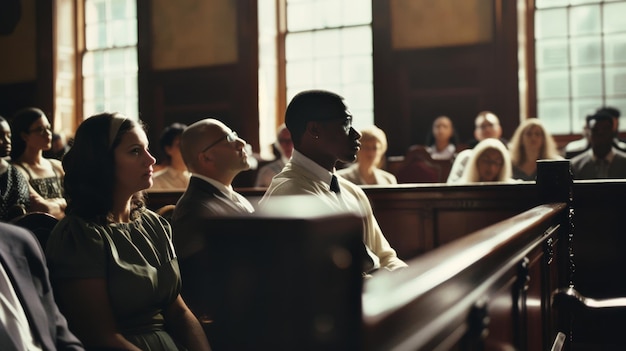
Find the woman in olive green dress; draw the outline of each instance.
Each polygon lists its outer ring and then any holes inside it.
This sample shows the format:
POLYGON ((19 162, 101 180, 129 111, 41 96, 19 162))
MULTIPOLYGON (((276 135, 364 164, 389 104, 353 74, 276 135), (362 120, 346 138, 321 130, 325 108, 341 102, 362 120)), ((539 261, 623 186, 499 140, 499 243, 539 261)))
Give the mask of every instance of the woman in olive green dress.
POLYGON ((88 348, 164 351, 177 350, 210 350, 210 346, 198 321, 179 295, 181 284, 177 259, 172 243, 172 234, 168 221, 144 207, 142 191, 152 186, 152 170, 155 160, 149 152, 147 136, 141 125, 121 115, 104 113, 85 120, 78 128, 73 146, 63 159, 65 174, 65 192, 68 202, 66 217, 57 224, 47 243, 46 253, 58 302, 72 330, 88 348))

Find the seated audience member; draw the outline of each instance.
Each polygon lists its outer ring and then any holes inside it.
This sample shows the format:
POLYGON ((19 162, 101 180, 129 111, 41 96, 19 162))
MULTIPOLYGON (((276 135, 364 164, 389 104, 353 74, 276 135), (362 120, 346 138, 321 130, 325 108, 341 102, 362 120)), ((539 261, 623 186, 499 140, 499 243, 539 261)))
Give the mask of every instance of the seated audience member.
MULTIPOLYGON (((581 139, 575 140, 569 143, 565 147, 565 158, 570 159, 586 151, 591 147, 589 139, 590 137, 590 132, 586 124, 583 128, 583 136, 581 139)), ((612 107, 602 107, 595 112, 606 112, 614 118, 614 128, 616 135, 613 141, 613 146, 617 148, 618 150, 626 152, 626 143, 618 138, 617 134, 619 131, 619 118, 621 114, 620 110, 616 108, 612 107)))
POLYGON ((590 140, 591 148, 575 157, 570 161, 572 173, 575 179, 623 178, 626 178, 626 153, 618 150, 613 144, 616 137, 617 132, 614 127, 614 117, 605 111, 600 111, 586 117, 586 126, 590 132, 590 140))
POLYGON ((55 302, 42 249, 32 233, 20 227, 5 223, 0 223, 0 289, 0 345, 2 350, 72 350, 76 351, 84 349, 81 343, 72 333, 69 329, 65 318, 60 312, 55 302))
POLYGON ((274 161, 264 166, 259 169, 255 183, 255 187, 268 187, 273 177, 280 172, 291 157, 293 150, 293 142, 289 131, 283 123, 279 128, 277 134, 277 139, 274 147, 279 151, 280 155, 281 156, 274 161))
POLYGON ((148 140, 142 125, 119 114, 102 113, 88 118, 79 125, 73 146, 63 159, 65 174, 65 192, 68 197, 67 216, 56 225, 48 240, 46 252, 57 301, 71 328, 88 349, 143 350, 173 351, 180 350, 211 350, 200 324, 180 296, 181 282, 170 226, 166 220, 144 207, 142 191, 152 186, 152 169, 156 159, 148 152, 148 140))
POLYGON ((446 116, 439 116, 433 121, 432 128, 426 139, 426 149, 430 154, 432 159, 437 160, 446 160, 453 159, 456 154, 456 146, 458 143, 458 139, 452 122, 450 118, 446 116))
POLYGON ((245 148, 246 142, 233 131, 219 120, 208 118, 196 122, 188 127, 181 137, 181 151, 186 164, 191 173, 190 183, 176 205, 172 218, 175 245, 180 258, 184 259, 201 250, 203 246, 203 235, 206 228, 200 224, 204 219, 219 216, 237 214, 245 214, 254 212, 254 208, 248 200, 233 189, 231 183, 237 174, 249 168, 248 157, 245 148))
POLYGON ((221 326, 220 321, 214 320, 215 302, 210 297, 220 288, 206 284, 205 274, 213 267, 207 267, 203 252, 206 245, 205 235, 211 230, 207 226, 207 218, 244 215, 254 212, 254 208, 247 199, 233 190, 232 183, 237 174, 249 168, 248 155, 245 150, 246 142, 219 120, 207 118, 190 125, 181 136, 181 151, 186 164, 192 175, 188 187, 176 204, 172 217, 172 225, 175 245, 178 255, 182 278, 185 283, 181 294, 189 305, 192 311, 202 319, 213 320, 210 337, 216 349, 225 348, 223 336, 219 331, 221 326))
POLYGON ((498 117, 493 113, 489 111, 481 111, 475 119, 475 127, 474 134, 475 140, 470 142, 470 149, 462 150, 456 157, 447 180, 447 183, 453 183, 458 181, 463 173, 464 168, 473 152, 473 147, 482 140, 489 138, 493 138, 500 139, 503 144, 506 145, 506 141, 502 140, 501 137, 502 131, 498 117))
POLYGON ((346 168, 337 171, 337 174, 357 185, 366 185, 371 184, 376 185, 384 185, 397 184, 396 176, 380 168, 387 148, 387 139, 383 130, 375 126, 371 126, 361 130, 361 145, 357 155, 357 162, 346 168))
POLYGON ((536 176, 536 160, 553 159, 562 159, 557 150, 555 141, 545 128, 539 119, 535 118, 529 118, 522 122, 516 130, 509 144, 509 150, 511 158, 513 175, 513 179, 526 180, 535 180, 536 176))
POLYGON ((64 172, 59 160, 44 158, 43 151, 51 148, 52 135, 50 124, 45 114, 38 108, 26 108, 17 112, 11 122, 12 136, 12 143, 11 156, 12 162, 22 173, 28 181, 31 199, 31 206, 37 204, 39 210, 49 213, 58 218, 63 218, 66 204, 63 192, 63 180, 64 172))
POLYGON ((463 174, 458 183, 469 184, 467 183, 490 182, 507 182, 511 181, 512 172, 510 155, 505 145, 499 139, 491 138, 487 138, 478 143, 474 148, 466 166, 463 174))
POLYGON ((164 129, 160 139, 160 146, 167 159, 167 166, 156 172, 153 177, 154 184, 150 189, 151 191, 158 190, 185 189, 189 182, 190 175, 183 160, 180 149, 180 137, 187 126, 179 123, 174 123, 164 129))
POLYGON ((7 121, 0 115, 0 200, 0 221, 7 222, 16 217, 25 213, 29 207, 29 199, 30 195, 29 190, 28 183, 22 174, 12 165, 6 160, 11 151, 11 130, 7 121))
POLYGON ((307 195, 316 196, 324 204, 339 211, 358 211, 363 217, 364 239, 364 249, 368 254, 364 256, 365 260, 363 270, 365 276, 379 268, 394 270, 407 265, 398 258, 395 251, 386 240, 375 218, 368 198, 360 187, 335 174, 335 165, 338 161, 346 163, 355 161, 361 135, 352 126, 352 117, 342 97, 331 92, 320 90, 312 90, 298 93, 288 105, 285 116, 285 122, 292 135, 295 149, 291 159, 286 165, 282 172, 275 176, 260 203, 263 206, 270 203, 269 198, 276 196, 293 195, 307 195))

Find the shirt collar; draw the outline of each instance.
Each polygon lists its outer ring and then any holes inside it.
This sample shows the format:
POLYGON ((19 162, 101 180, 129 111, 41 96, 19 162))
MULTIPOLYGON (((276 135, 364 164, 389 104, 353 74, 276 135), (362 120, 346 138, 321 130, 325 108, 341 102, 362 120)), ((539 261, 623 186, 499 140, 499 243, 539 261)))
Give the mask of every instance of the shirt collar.
POLYGON ((195 177, 203 180, 209 183, 215 187, 221 192, 225 195, 230 198, 232 198, 232 196, 233 190, 232 185, 227 186, 220 182, 212 178, 196 173, 192 173, 192 177, 195 177))
POLYGON ((301 153, 294 149, 291 159, 291 163, 298 164, 304 167, 314 174, 316 177, 322 180, 330 185, 331 178, 334 173, 335 169, 333 167, 333 172, 329 172, 329 171, 322 167, 312 160, 305 156, 301 153))
MULTIPOLYGON (((611 148, 611 149, 603 159, 608 163, 610 164, 612 161, 615 155, 615 151, 616 151, 614 147, 611 148)), ((598 161, 598 157, 596 157, 594 153, 592 148, 590 148, 589 151, 592 155, 592 159, 595 161, 598 161)))

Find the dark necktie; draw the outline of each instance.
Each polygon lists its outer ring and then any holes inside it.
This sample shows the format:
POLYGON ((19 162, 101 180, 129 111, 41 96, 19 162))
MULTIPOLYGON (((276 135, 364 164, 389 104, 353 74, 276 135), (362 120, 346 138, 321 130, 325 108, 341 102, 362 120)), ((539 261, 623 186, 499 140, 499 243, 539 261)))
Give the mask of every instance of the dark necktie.
POLYGON ((330 190, 336 193, 340 193, 340 189, 336 175, 332 175, 331 181, 330 184, 330 190))

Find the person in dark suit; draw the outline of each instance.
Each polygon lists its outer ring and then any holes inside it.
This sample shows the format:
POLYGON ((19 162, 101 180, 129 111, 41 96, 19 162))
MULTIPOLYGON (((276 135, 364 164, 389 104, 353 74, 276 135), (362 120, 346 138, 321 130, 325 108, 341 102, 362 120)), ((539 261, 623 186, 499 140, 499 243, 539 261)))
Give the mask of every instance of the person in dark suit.
MULTIPOLYGON (((581 139, 575 140, 569 143, 565 147, 565 158, 572 159, 576 156, 590 149, 591 145, 589 141, 590 136, 590 132, 586 124, 583 130, 583 135, 581 139)), ((619 120, 621 115, 621 111, 614 107, 602 107, 595 111, 596 113, 603 112, 607 113, 613 117, 614 121, 613 129, 614 129, 616 133, 613 142, 613 146, 621 151, 626 152, 626 142, 620 139, 617 134, 619 131, 619 120)))
POLYGON ((591 148, 571 159, 571 169, 575 179, 626 178, 626 154, 615 147, 613 143, 617 133, 614 127, 614 118, 611 114, 601 110, 592 115, 587 116, 586 121, 586 127, 590 132, 590 140, 591 148))
POLYGON ((69 329, 65 318, 60 312, 55 302, 43 253, 34 235, 23 228, 13 225, 0 222, 0 289, 0 296, 5 303, 0 303, 0 312, 5 311, 1 314, 0 323, 0 345, 2 350, 7 351, 30 349, 33 345, 43 350, 84 350, 83 345, 69 329), (20 333, 15 333, 13 328, 15 320, 26 317, 29 330, 24 330, 20 333), (16 317, 11 317, 5 308, 12 302, 16 317), (15 296, 10 292, 15 291, 15 296))
MULTIPOLYGON (((209 286, 207 276, 209 270, 203 257, 203 250, 205 246, 205 236, 208 232, 206 220, 215 217, 234 215, 245 215, 254 212, 254 206, 244 197, 233 190, 232 182, 236 175, 250 167, 245 149, 246 142, 219 120, 208 118, 199 121, 189 126, 181 136, 180 146, 183 158, 191 174, 189 185, 177 203, 172 216, 173 239, 177 251, 183 284, 182 294, 192 311, 201 319, 212 318, 212 307, 206 304, 211 303, 210 294, 219 287, 209 286)), ((216 350, 220 349, 219 335, 209 335, 216 350)))
POLYGON ((254 213, 254 208, 246 198, 234 191, 231 184, 236 175, 240 172, 249 169, 248 156, 245 150, 246 142, 222 122, 218 120, 209 118, 198 121, 187 128, 181 136, 181 150, 185 163, 192 174, 189 185, 177 203, 172 218, 174 241, 179 257, 183 259, 192 255, 202 249, 202 235, 204 228, 197 224, 206 218, 243 213, 254 213))

